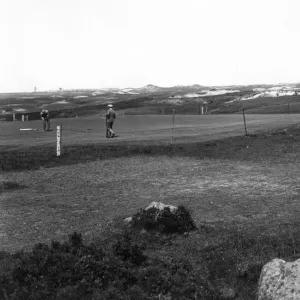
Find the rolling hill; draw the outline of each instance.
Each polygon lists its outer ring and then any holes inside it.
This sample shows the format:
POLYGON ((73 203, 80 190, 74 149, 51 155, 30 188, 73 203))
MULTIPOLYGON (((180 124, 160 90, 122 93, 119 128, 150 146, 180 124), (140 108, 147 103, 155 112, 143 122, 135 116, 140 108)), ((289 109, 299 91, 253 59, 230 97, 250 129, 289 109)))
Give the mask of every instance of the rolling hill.
POLYGON ((207 106, 209 114, 232 113, 240 112, 242 108, 248 109, 261 113, 270 113, 271 111, 276 113, 287 112, 287 105, 293 103, 289 108, 298 110, 298 101, 300 104, 300 84, 296 83, 290 84, 266 85, 261 84, 246 86, 226 86, 220 87, 216 86, 210 87, 197 84, 184 86, 185 85, 179 85, 168 87, 162 87, 151 84, 138 88, 124 88, 92 89, 94 90, 84 89, 30 93, 12 93, 0 94, 0 119, 5 120, 11 120, 14 112, 19 120, 22 114, 28 114, 30 119, 38 118, 41 109, 46 108, 50 110, 52 117, 71 117, 83 115, 88 115, 103 114, 108 103, 114 103, 117 110, 120 114, 171 114, 174 107, 177 113, 186 114, 198 114, 200 110, 199 106, 207 106))

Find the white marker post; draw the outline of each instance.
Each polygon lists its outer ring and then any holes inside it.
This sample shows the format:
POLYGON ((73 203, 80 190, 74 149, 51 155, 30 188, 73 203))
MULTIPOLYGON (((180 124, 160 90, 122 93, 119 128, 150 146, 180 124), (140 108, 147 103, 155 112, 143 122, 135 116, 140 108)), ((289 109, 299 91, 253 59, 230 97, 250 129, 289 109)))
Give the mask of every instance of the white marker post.
POLYGON ((201 110, 201 114, 203 115, 204 114, 203 107, 202 105, 201 110))
POLYGON ((60 157, 62 153, 61 144, 62 129, 62 125, 58 125, 57 128, 57 157, 60 157))
POLYGON ((22 122, 24 122, 25 121, 24 116, 23 114, 22 116, 22 122))
POLYGON ((16 121, 16 117, 14 112, 13 115, 13 121, 16 121))

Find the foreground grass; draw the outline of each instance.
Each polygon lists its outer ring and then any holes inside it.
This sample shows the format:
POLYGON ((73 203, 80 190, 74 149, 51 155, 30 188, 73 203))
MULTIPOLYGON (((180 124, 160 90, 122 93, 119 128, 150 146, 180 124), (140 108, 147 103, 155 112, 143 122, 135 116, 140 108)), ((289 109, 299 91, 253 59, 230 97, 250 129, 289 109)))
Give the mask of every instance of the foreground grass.
POLYGON ((198 225, 202 222, 225 222, 230 223, 239 222, 256 230, 259 224, 262 228, 267 222, 269 229, 274 220, 287 219, 296 218, 299 210, 298 201, 298 180, 300 173, 294 158, 289 163, 287 155, 284 162, 275 164, 267 160, 260 162, 223 159, 198 159, 191 157, 143 156, 109 159, 87 163, 29 171, 10 172, 3 175, 3 180, 26 188, 6 189, 2 195, 1 203, 2 223, 1 231, 3 238, 1 246, 8 250, 17 249, 23 246, 31 246, 35 243, 57 238, 64 238, 69 231, 85 232, 86 236, 99 234, 104 226, 118 215, 129 216, 141 207, 145 207, 154 200, 175 205, 183 204, 189 206, 195 214, 194 218, 198 225))
MULTIPOLYGON (((220 289, 226 285, 235 289, 241 299, 254 299, 258 277, 263 264, 275 257, 282 257, 287 260, 298 258, 300 241, 299 234, 299 171, 297 167, 300 157, 299 153, 300 139, 297 127, 291 127, 286 132, 266 133, 256 136, 235 138, 203 144, 177 145, 173 148, 142 146, 127 148, 127 154, 114 152, 109 158, 86 163, 68 164, 56 167, 3 172, 2 182, 10 182, 3 191, 1 199, 1 219, 0 236, 2 249, 13 252, 23 247, 28 251, 35 243, 42 242, 48 243, 52 240, 64 241, 70 233, 76 230, 84 235, 84 243, 94 242, 101 247, 114 242, 123 234, 119 224, 122 218, 129 216, 138 209, 146 206, 153 200, 175 205, 183 204, 190 209, 198 229, 186 236, 157 237, 149 235, 131 234, 132 242, 138 244, 150 260, 160 266, 158 260, 165 261, 175 260, 179 264, 188 263, 190 272, 200 279, 196 286, 203 286, 205 291, 201 299, 218 299, 220 289)), ((165 267, 172 269, 172 264, 165 267)), ((148 285, 157 286, 155 282, 148 285)), ((148 268, 145 264, 140 268, 148 268)))

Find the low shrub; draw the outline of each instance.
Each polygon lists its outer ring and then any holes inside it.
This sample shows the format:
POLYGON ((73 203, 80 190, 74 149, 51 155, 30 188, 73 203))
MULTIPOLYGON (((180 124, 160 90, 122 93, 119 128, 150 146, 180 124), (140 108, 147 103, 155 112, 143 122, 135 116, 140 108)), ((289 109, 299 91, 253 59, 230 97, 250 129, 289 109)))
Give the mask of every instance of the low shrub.
POLYGON ((135 214, 133 216, 132 224, 133 228, 149 230, 155 230, 162 233, 166 234, 175 233, 183 233, 191 231, 197 228, 194 222, 188 209, 183 206, 179 206, 176 211, 172 213, 169 207, 165 207, 162 211, 155 207, 147 209, 141 209, 135 214))
POLYGON ((129 261, 136 265, 141 265, 147 258, 143 253, 141 248, 137 245, 136 244, 132 244, 132 240, 128 232, 124 232, 126 233, 114 244, 113 245, 113 253, 118 257, 125 261, 129 261))
POLYGON ((70 299, 80 300, 113 299, 157 299, 160 294, 163 300, 168 295, 174 299, 194 299, 196 295, 206 295, 197 299, 217 299, 210 296, 215 293, 209 289, 201 273, 194 271, 193 265, 186 260, 158 258, 149 259, 142 251, 146 250, 133 242, 129 232, 125 232, 116 236, 116 240, 111 244, 111 248, 95 244, 83 245, 81 234, 75 232, 69 236, 68 241, 63 243, 52 241, 50 245, 40 243, 35 245, 30 252, 19 251, 8 256, 3 256, 1 261, 8 259, 13 262, 11 268, 5 272, 0 273, 0 299, 57 299, 61 300, 70 299))
MULTIPOLYGON (((0 298, 4 299, 5 293, 15 299, 55 299, 59 298, 63 299, 67 299, 67 293, 73 300, 72 295, 78 295, 80 300, 84 296, 91 295, 94 289, 99 289, 105 290, 112 284, 116 282, 121 282, 123 289, 137 281, 131 269, 132 264, 115 256, 105 252, 100 248, 92 244, 83 246, 81 236, 82 235, 75 233, 69 237, 69 242, 61 243, 52 241, 51 245, 41 244, 36 244, 30 252, 18 252, 13 255, 14 263, 11 271, 1 275, 0 280, 0 298)), ((135 245, 133 253, 137 253, 143 257, 139 248, 135 245)))
MULTIPOLYGON (((183 238, 177 235, 170 235, 158 234, 154 231, 142 236, 138 231, 125 229, 116 231, 103 240, 96 241, 87 245, 83 243, 81 234, 75 232, 63 243, 52 241, 49 245, 40 243, 35 245, 30 252, 19 251, 13 254, 0 253, 0 299, 60 299, 90 300, 105 299, 207 299, 220 299, 220 292, 224 286, 232 286, 240 297, 247 300, 254 299, 258 281, 262 267, 272 258, 277 257, 294 260, 299 255, 299 230, 289 230, 289 234, 282 236, 252 233, 247 235, 243 230, 234 231, 229 228, 222 231, 221 227, 209 233, 205 233, 205 239, 219 231, 218 239, 209 245, 195 249, 196 244, 191 241, 192 236, 203 235, 205 230, 200 231, 183 238), (168 245, 159 243, 167 239, 174 239, 174 244, 168 245), (184 245, 177 244, 184 240, 184 245)), ((187 214, 177 214, 184 219, 187 214)))

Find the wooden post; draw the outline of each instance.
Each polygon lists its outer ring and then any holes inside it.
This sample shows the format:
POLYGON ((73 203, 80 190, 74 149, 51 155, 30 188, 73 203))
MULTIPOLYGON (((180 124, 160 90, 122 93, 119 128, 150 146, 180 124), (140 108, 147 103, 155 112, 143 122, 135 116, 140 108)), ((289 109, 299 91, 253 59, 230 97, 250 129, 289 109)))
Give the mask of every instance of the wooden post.
POLYGON ((58 125, 57 128, 57 157, 60 157, 62 154, 61 144, 62 130, 62 125, 58 125))
POLYGON ((243 114, 244 123, 245 131, 245 135, 248 135, 247 130, 245 116, 244 109, 242 110, 243 114))

